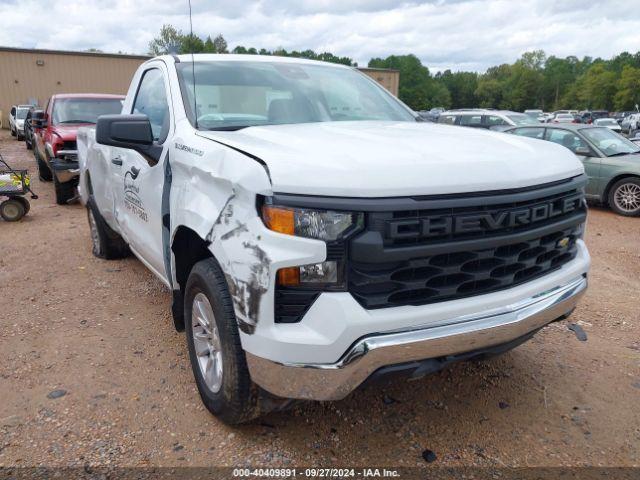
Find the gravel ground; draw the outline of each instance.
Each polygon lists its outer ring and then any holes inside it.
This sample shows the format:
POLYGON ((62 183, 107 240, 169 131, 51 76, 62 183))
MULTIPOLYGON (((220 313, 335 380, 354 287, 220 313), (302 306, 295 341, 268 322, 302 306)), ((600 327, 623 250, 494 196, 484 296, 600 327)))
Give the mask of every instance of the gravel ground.
MULTIPOLYGON (((92 257, 85 211, 80 205, 55 206, 52 185, 34 180, 33 187, 41 198, 32 202, 32 211, 21 223, 0 223, 0 466, 79 466, 83 465, 152 466, 336 466, 357 465, 422 466, 427 448, 435 454, 434 466, 640 466, 640 219, 619 218, 607 210, 592 208, 586 237, 593 257, 590 290, 570 320, 550 325, 528 343, 499 358, 483 363, 465 363, 422 380, 367 387, 336 403, 304 403, 290 411, 269 415, 249 425, 231 429, 213 418, 201 405, 189 366, 184 335, 174 331, 170 317, 170 294, 135 258, 108 262, 92 257), (567 328, 571 322, 581 326, 589 339, 583 343, 567 328)), ((0 132, 0 152, 16 167, 28 168, 37 177, 33 155, 4 131, 0 132)))

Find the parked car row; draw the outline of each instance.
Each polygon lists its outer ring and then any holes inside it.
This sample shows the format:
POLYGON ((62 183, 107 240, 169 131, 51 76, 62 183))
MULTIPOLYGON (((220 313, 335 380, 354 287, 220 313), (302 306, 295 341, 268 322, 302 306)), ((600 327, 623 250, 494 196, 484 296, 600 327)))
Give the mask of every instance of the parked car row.
POLYGON ((612 117, 595 118, 591 126, 574 122, 574 114, 569 112, 556 114, 552 123, 541 124, 537 117, 540 112, 536 110, 525 113, 506 111, 476 109, 444 111, 439 118, 438 123, 494 130, 557 143, 569 149, 582 161, 589 179, 586 189, 587 198, 608 206, 618 214, 626 216, 640 216, 640 138, 631 141, 620 135, 621 127, 612 117))
POLYGON ((450 110, 441 113, 438 119, 438 123, 496 130, 502 130, 512 126, 533 125, 538 125, 539 123, 536 119, 526 114, 511 111, 486 109, 466 109, 464 110, 450 110))
POLYGON ((28 114, 34 107, 31 105, 16 105, 11 107, 9 118, 9 122, 11 135, 17 138, 17 140, 22 140, 24 137, 24 130, 25 120, 28 114))
MULTIPOLYGON (((551 113, 546 113, 541 109, 528 109, 523 112, 531 121, 541 123, 556 123, 597 124, 606 126, 612 130, 627 134, 634 134, 640 124, 640 113, 631 111, 611 113, 605 110, 580 111, 576 110, 558 110, 551 113)), ((446 110, 439 107, 417 112, 419 118, 425 121, 489 128, 507 125, 515 126, 511 120, 521 123, 526 120, 521 118, 517 120, 504 118, 504 116, 522 115, 518 112, 490 109, 471 108, 467 109, 446 110), (500 122, 496 125, 489 121, 488 117, 480 118, 481 114, 501 116, 504 123, 500 122), (465 125, 465 120, 472 124, 465 125), (441 121, 444 114, 446 118, 441 121)))
POLYGON ((79 175, 76 140, 77 131, 81 126, 94 125, 100 115, 120 113, 124 96, 101 94, 56 94, 49 99, 44 110, 30 105, 20 105, 12 108, 10 115, 11 133, 19 140, 24 140, 27 149, 33 150, 40 181, 53 181, 54 185, 56 202, 61 205, 66 204, 76 197, 76 189, 79 175))
POLYGON ((438 122, 439 116, 447 109, 440 107, 436 107, 429 110, 418 111, 417 113, 419 117, 423 120, 433 122, 438 122))
MULTIPOLYGON (((599 121, 606 120, 606 125, 613 127, 613 122, 621 127, 620 131, 629 132, 628 124, 631 116, 633 121, 638 119, 634 116, 639 112, 629 111, 611 113, 605 110, 587 110, 583 111, 573 110, 558 110, 551 113, 546 113, 539 109, 528 109, 523 112, 541 123, 564 123, 587 124, 594 124, 599 121)), ((614 130, 618 131, 618 129, 612 128, 614 130)))

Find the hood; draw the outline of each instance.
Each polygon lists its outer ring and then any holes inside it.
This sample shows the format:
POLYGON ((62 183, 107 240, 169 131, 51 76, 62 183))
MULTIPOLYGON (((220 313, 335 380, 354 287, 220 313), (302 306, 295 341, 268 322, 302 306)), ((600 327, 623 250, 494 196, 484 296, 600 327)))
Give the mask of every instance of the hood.
POLYGON ((461 127, 417 122, 334 122, 252 127, 233 132, 212 131, 199 133, 206 137, 257 157, 266 163, 272 180, 274 192, 355 197, 375 197, 444 194, 509 189, 547 183, 579 175, 583 172, 582 164, 570 151, 554 143, 508 134, 461 127))
POLYGON ((609 157, 604 157, 600 160, 603 166, 612 166, 622 168, 624 168, 634 175, 640 175, 640 152, 638 153, 631 153, 624 155, 609 157))
POLYGON ((76 139, 78 129, 83 126, 92 125, 90 124, 59 124, 52 127, 52 132, 58 136, 64 141, 75 141, 76 139))

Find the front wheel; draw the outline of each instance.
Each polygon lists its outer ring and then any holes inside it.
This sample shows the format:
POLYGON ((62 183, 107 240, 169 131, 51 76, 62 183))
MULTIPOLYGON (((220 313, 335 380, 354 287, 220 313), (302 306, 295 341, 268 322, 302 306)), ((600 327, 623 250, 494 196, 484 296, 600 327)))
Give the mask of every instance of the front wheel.
POLYGON ((617 214, 625 216, 640 216, 640 179, 632 177, 628 177, 620 180, 614 184, 610 190, 608 201, 610 208, 617 214))
POLYGON ((51 170, 44 160, 41 157, 36 149, 34 149, 34 155, 37 165, 39 177, 40 180, 48 182, 53 179, 53 175, 51 170))
POLYGON ((195 264, 189 276, 185 290, 184 313, 186 336, 192 369, 200 396, 207 409, 214 415, 227 424, 237 424, 246 422, 260 415, 259 400, 260 395, 259 388, 251 381, 244 352, 241 346, 237 323, 231 298, 229 294, 225 278, 218 264, 212 257, 195 264))

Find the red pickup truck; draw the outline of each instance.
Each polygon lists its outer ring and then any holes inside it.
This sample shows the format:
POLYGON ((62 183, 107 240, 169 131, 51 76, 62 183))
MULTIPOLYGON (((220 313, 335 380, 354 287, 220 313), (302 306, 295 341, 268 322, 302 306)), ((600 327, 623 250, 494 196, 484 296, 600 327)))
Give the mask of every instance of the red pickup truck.
POLYGON ((49 181, 53 180, 55 189, 56 203, 64 205, 74 198, 79 174, 77 158, 76 135, 79 127, 95 124, 100 115, 121 113, 122 103, 125 97, 120 95, 96 94, 56 94, 50 98, 44 111, 39 117, 34 120, 34 154, 38 169, 40 180, 49 181))

